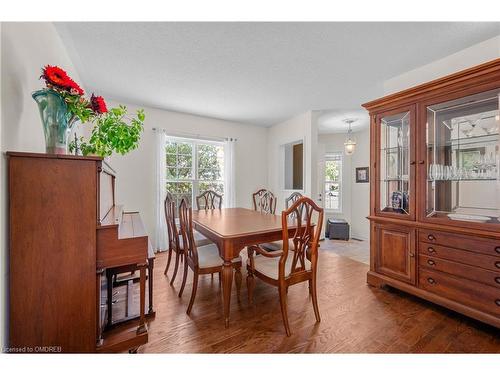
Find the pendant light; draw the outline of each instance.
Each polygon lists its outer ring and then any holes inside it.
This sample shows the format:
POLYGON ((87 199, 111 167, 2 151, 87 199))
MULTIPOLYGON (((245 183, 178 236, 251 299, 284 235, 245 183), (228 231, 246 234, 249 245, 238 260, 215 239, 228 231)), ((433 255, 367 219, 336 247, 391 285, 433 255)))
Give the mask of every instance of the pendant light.
POLYGON ((345 154, 347 155, 351 155, 354 153, 356 145, 356 141, 352 138, 352 133, 351 124, 357 120, 355 119, 345 119, 344 122, 348 124, 348 133, 346 141, 344 142, 345 150, 345 154))

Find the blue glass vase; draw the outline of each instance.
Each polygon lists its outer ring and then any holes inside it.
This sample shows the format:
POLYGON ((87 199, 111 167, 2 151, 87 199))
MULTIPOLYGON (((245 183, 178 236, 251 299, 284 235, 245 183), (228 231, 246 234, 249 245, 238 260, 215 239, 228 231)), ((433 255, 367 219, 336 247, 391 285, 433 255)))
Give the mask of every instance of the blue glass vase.
POLYGON ((63 97, 54 90, 46 89, 36 91, 32 95, 33 99, 37 102, 44 130, 46 147, 46 153, 53 154, 68 154, 68 141, 72 124, 71 121, 72 116, 63 97))

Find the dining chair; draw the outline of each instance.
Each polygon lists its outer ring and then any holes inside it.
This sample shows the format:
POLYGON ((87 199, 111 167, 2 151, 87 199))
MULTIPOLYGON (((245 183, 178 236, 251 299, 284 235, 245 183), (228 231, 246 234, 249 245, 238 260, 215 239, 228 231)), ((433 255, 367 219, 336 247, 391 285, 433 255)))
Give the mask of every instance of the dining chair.
MULTIPOLYGON (((282 240, 278 240, 280 241, 276 241, 267 243, 260 244, 261 247, 268 251, 276 251, 282 249, 283 245, 283 244, 282 240)), ((293 192, 289 197, 285 199, 285 208, 287 209, 294 203, 303 196, 302 194, 298 192, 293 192)), ((290 239, 289 242, 289 248, 293 249, 294 247, 293 243, 290 239)), ((296 214, 292 213, 292 216, 296 214)))
POLYGON ((252 194, 253 203, 253 207, 255 211, 261 211, 259 212, 274 214, 276 209, 276 202, 277 204, 276 198, 272 192, 266 189, 261 189, 252 194))
POLYGON ((203 209, 207 210, 210 209, 217 209, 215 208, 222 209, 222 195, 219 194, 212 190, 208 190, 196 197, 196 204, 198 210, 203 209))
MULTIPOLYGON (((167 275, 168 270, 171 263, 173 253, 175 253, 175 260, 174 271, 170 283, 171 286, 175 280, 179 267, 179 263, 184 261, 185 255, 185 249, 180 240, 181 234, 179 230, 179 224, 176 218, 176 201, 172 194, 167 191, 164 203, 165 220, 167 225, 168 245, 168 255, 167 264, 164 271, 164 275, 167 275)), ((211 241, 202 236, 200 233, 196 232, 195 237, 198 246, 203 246, 211 243, 211 241)))
POLYGON ((317 285, 318 246, 323 220, 323 210, 311 199, 307 197, 301 197, 286 210, 282 212, 282 231, 283 249, 271 253, 258 245, 253 245, 248 248, 247 275, 247 285, 249 302, 253 301, 253 292, 255 285, 255 276, 265 282, 278 288, 282 316, 287 336, 291 336, 287 312, 287 291, 289 286, 308 281, 316 321, 320 323, 320 316, 317 297, 317 285), (294 225, 292 240, 295 246, 295 250, 290 252, 289 243, 289 224, 294 225))
MULTIPOLYGON (((188 200, 183 198, 179 206, 179 218, 182 241, 186 250, 185 253, 184 272, 182 284, 179 294, 181 298, 185 287, 188 271, 188 266, 193 272, 193 283, 190 301, 186 313, 190 314, 195 298, 197 290, 199 275, 218 273, 220 278, 224 260, 220 257, 217 245, 213 243, 204 246, 198 247, 194 239, 192 216, 192 209, 189 205, 188 200)), ((235 281, 237 289, 238 299, 240 295, 242 278, 241 271, 242 261, 240 256, 232 260, 235 271, 235 281)))

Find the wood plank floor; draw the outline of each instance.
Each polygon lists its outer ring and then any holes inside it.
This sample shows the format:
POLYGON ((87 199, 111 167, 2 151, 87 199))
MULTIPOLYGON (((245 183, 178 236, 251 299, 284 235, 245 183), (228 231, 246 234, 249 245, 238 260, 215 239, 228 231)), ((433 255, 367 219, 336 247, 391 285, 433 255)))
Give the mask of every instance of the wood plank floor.
POLYGON ((233 284, 230 327, 225 330, 224 325, 220 290, 217 275, 212 281, 209 275, 200 277, 198 292, 191 316, 187 316, 185 312, 190 297, 192 276, 190 272, 183 298, 177 296, 181 282, 180 276, 175 280, 173 288, 169 284, 172 265, 167 278, 162 274, 166 263, 166 254, 158 254, 155 264, 154 304, 157 316, 149 325, 149 343, 138 350, 143 353, 449 353, 500 353, 500 330, 473 320, 399 291, 372 288, 366 285, 367 265, 328 251, 320 251, 319 272, 319 304, 322 320, 320 324, 316 323, 306 284, 291 287, 288 296, 289 316, 292 332, 290 339, 286 336, 282 323, 277 290, 257 280, 254 304, 249 305, 246 298, 245 270, 241 301, 237 300, 233 284))

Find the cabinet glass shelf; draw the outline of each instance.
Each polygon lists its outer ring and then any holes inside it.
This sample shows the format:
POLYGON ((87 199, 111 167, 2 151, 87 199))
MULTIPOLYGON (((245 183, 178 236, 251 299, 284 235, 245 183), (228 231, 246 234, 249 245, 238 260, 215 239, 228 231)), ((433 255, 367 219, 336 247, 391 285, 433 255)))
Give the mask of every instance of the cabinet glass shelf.
POLYGON ((410 112, 404 112, 394 115, 383 117, 380 121, 380 172, 379 177, 380 194, 379 198, 380 206, 380 210, 383 212, 395 213, 403 215, 409 215, 410 186, 409 181, 410 162, 409 158, 410 132, 410 112))
POLYGON ((427 145, 427 174, 426 215, 430 217, 467 218, 474 222, 474 215, 490 217, 488 222, 500 224, 498 217, 500 217, 500 138, 499 131, 500 125, 499 110, 500 90, 496 89, 427 107, 426 141, 427 145))

